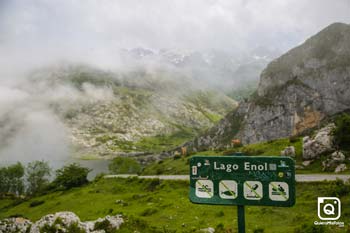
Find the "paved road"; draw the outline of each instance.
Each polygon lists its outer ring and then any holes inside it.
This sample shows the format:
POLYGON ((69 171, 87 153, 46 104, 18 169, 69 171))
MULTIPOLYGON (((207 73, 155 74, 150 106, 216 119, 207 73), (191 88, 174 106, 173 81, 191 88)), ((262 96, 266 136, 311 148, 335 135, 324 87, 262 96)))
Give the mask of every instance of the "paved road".
MULTIPOLYGON (((307 182, 326 181, 330 181, 335 180, 338 178, 344 180, 344 181, 350 179, 350 175, 327 174, 297 174, 296 177, 296 181, 299 182, 307 182)), ((189 180, 189 176, 187 175, 156 175, 148 176, 128 175, 106 175, 105 178, 115 178, 120 177, 124 178, 131 177, 137 177, 143 179, 153 179, 158 178, 162 180, 189 180)))

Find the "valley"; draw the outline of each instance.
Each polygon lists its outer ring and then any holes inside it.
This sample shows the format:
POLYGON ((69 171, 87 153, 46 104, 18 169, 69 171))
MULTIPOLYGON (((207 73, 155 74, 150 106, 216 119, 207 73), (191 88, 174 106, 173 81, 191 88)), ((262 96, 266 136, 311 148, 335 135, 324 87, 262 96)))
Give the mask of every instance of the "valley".
MULTIPOLYGON (((46 28, 40 37, 23 35, 21 41, 17 41, 21 31, 41 31, 47 19, 56 17, 61 8, 56 8, 46 20, 39 14, 29 18, 28 13, 37 8, 25 7, 18 18, 30 23, 13 28, 13 37, 0 37, 0 52, 5 51, 6 57, 0 56, 0 112, 0 233, 113 233, 117 232, 154 233, 194 232, 199 233, 237 233, 237 208, 232 204, 245 205, 246 217, 246 233, 332 233, 349 232, 350 152, 350 24, 326 20, 317 26, 303 25, 303 29, 282 14, 281 23, 271 17, 260 26, 260 11, 230 16, 236 7, 222 5, 198 12, 208 12, 209 24, 201 23, 204 15, 189 21, 192 26, 183 30, 183 24, 170 24, 162 11, 154 10, 144 20, 137 19, 135 11, 142 15, 147 7, 140 4, 113 8, 113 13, 105 14, 109 7, 102 7, 104 12, 97 17, 89 13, 85 24, 75 28, 73 20, 46 28), (325 206, 338 204, 339 216, 332 219, 345 223, 343 227, 321 222, 319 197, 337 201, 325 206), (243 157, 240 162, 230 161, 222 158, 235 155, 252 156, 275 156, 266 160, 243 157), (240 18, 259 17, 250 29, 238 23, 240 18), (216 205, 199 205, 190 202, 191 194, 197 198, 212 198, 203 203, 216 205), (136 25, 117 27, 125 21, 136 25), (114 32, 113 36, 99 37, 91 36, 98 34, 105 35, 114 32), (217 205, 215 198, 230 205, 217 205), (230 26, 221 22, 227 16, 230 26), (203 156, 202 160, 194 160, 193 156, 203 156), (280 32, 269 33, 276 26, 280 32), (58 33, 64 30, 67 40, 58 33), (97 24, 99 18, 104 18, 103 24, 97 24), (149 32, 151 23, 157 25, 149 32), (134 34, 128 39, 127 32, 134 34), (125 7, 131 11, 122 12, 125 7), (213 159, 204 156, 218 156, 213 159), (232 7, 232 12, 224 10, 232 7), (284 27, 294 29, 284 31, 284 27)), ((174 3, 173 8, 166 9, 167 14, 185 8, 189 16, 197 13, 187 11, 194 2, 180 6, 174 3)), ((253 6, 251 1, 240 6, 246 10, 253 6)), ((101 9, 89 1, 85 7, 94 6, 101 9)), ((84 18, 81 12, 74 19, 84 18)), ((180 18, 178 22, 185 22, 188 18, 180 18)), ((17 5, 5 4, 10 9, 17 5)))

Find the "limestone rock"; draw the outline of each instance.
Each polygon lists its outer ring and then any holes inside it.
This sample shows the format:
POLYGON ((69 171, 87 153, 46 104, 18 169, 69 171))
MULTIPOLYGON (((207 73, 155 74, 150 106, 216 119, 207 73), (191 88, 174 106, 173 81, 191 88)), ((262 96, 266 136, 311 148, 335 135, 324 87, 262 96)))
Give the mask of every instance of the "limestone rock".
POLYGON ((302 164, 305 168, 306 167, 310 165, 313 161, 314 160, 305 160, 307 161, 303 161, 302 164))
POLYGON ((114 229, 119 229, 121 225, 124 221, 120 215, 112 216, 107 216, 103 218, 100 218, 94 221, 81 222, 78 216, 71 212, 58 212, 54 214, 49 214, 43 217, 39 220, 37 222, 33 223, 26 219, 22 218, 13 218, 5 219, 0 221, 0 233, 28 233, 26 232, 35 233, 39 233, 43 231, 43 228, 48 227, 53 228, 60 232, 67 232, 70 226, 74 225, 82 230, 87 233, 100 233, 105 232, 104 229, 99 229, 95 230, 95 224, 103 222, 108 220, 109 228, 114 229))
POLYGON ((344 171, 348 169, 347 168, 346 164, 342 163, 343 164, 338 165, 335 170, 335 173, 339 173, 344 171))
MULTIPOLYGON (((258 90, 249 99, 240 103, 238 108, 230 113, 215 126, 192 142, 193 146, 202 150, 212 147, 223 148, 233 139, 240 139, 243 145, 266 141, 298 135, 316 127, 326 118, 350 109, 350 69, 347 62, 350 58, 350 24, 335 23, 327 27, 317 34, 308 39, 305 43, 293 49, 271 62, 261 74, 258 90)), ((315 139, 328 149, 330 142, 325 134, 321 134, 315 139)), ((317 153, 306 154, 304 159, 308 160, 317 157, 317 153)), ((319 151, 324 150, 318 148, 319 144, 311 143, 310 147, 314 147, 319 151)))
MULTIPOLYGON (((338 166, 342 164, 345 160, 345 155, 341 152, 337 151, 333 153, 326 159, 326 160, 322 162, 324 172, 325 171, 335 171, 338 166)), ((338 168, 340 169, 344 167, 342 166, 338 168)))
POLYGON ((336 151, 331 154, 331 159, 335 161, 342 162, 345 160, 345 156, 342 152, 338 151, 336 151))
POLYGON ((334 150, 332 142, 332 137, 331 133, 335 126, 334 124, 330 124, 325 127, 319 130, 314 138, 311 138, 307 136, 303 138, 303 159, 306 160, 310 160, 318 158, 323 154, 331 151, 334 150))
POLYGON ((79 217, 74 214, 75 213, 69 212, 58 212, 54 214, 49 214, 43 217, 32 225, 30 233, 39 233, 42 228, 46 225, 49 226, 60 223, 59 225, 69 226, 74 223, 79 223, 80 221, 79 217))
POLYGON ((281 156, 284 156, 295 157, 295 147, 293 146, 289 146, 287 147, 283 150, 281 152, 281 156))
POLYGON ((200 232, 207 233, 214 233, 215 231, 215 229, 211 227, 207 227, 209 228, 200 229, 200 232))
POLYGON ((32 222, 26 219, 19 217, 17 218, 11 218, 5 219, 0 221, 0 233, 25 233, 29 231, 27 230, 31 228, 32 222))

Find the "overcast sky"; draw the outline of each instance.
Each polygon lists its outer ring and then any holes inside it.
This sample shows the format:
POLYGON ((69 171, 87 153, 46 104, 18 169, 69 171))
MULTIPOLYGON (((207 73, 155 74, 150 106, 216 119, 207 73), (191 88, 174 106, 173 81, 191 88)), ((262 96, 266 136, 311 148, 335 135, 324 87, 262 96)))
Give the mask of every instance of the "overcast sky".
POLYGON ((53 61, 57 59, 93 59, 96 63, 110 61, 119 48, 130 48, 139 46, 156 49, 163 48, 172 48, 196 50, 218 49, 227 50, 245 50, 260 46, 266 46, 284 51, 297 45, 326 26, 334 22, 341 22, 350 23, 350 0, 308 0, 302 1, 286 0, 143 0, 27 0, 0 0, 0 61, 3 65, 2 69, 12 69, 21 64, 39 64, 45 61, 53 61))

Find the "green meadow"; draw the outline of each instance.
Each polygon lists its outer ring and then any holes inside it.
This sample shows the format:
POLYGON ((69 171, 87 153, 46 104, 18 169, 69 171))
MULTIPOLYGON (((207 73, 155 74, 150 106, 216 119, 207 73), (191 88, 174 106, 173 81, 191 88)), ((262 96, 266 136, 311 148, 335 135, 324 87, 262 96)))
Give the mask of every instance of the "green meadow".
MULTIPOLYGON (((296 138, 286 138, 260 143, 243 146, 223 151, 211 151, 199 152, 198 154, 194 154, 186 156, 176 156, 153 163, 145 167, 142 172, 143 175, 155 175, 166 174, 170 175, 179 174, 188 174, 189 170, 189 157, 196 155, 213 155, 211 156, 220 155, 232 155, 238 152, 245 154, 243 155, 260 156, 279 156, 282 150, 289 146, 294 146, 296 155, 295 158, 296 165, 301 165, 303 161, 302 158, 302 140, 301 136, 296 138)), ((306 168, 302 169, 297 168, 295 173, 301 174, 320 173, 324 173, 322 170, 322 161, 326 159, 326 156, 322 156, 321 159, 317 160, 306 168)), ((347 156, 349 156, 350 151, 342 151, 347 156)), ((348 167, 350 166, 350 160, 345 161, 348 167)), ((349 174, 349 170, 344 172, 349 174)))
MULTIPOLYGON (((60 211, 73 211, 83 220, 93 220, 106 215, 122 214, 126 221, 120 232, 200 232, 200 229, 211 227, 215 228, 217 232, 237 232, 237 219, 235 206, 200 205, 191 203, 188 198, 189 188, 189 181, 172 181, 131 178, 116 178, 108 179, 100 178, 83 187, 49 193, 45 195, 22 201, 7 199, 0 200, 0 219, 12 216, 23 216, 34 221, 39 219, 44 215, 60 211)), ((246 224, 247 232, 258 233, 265 232, 292 232, 296 233, 321 232, 350 232, 348 225, 350 214, 350 208, 343 208, 341 220, 346 224, 345 228, 331 227, 321 227, 312 225, 317 219, 317 196, 339 196, 344 207, 350 205, 349 195, 350 191, 350 185, 338 182, 302 183, 296 183, 296 205, 289 208, 260 206, 246 206, 246 224)))

